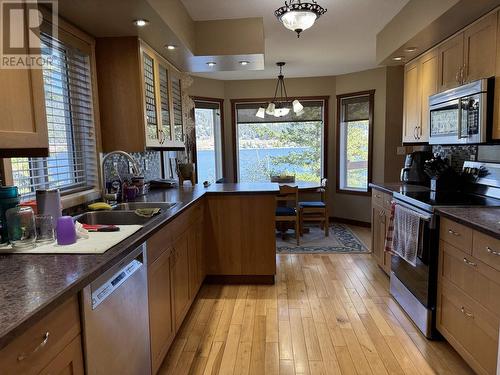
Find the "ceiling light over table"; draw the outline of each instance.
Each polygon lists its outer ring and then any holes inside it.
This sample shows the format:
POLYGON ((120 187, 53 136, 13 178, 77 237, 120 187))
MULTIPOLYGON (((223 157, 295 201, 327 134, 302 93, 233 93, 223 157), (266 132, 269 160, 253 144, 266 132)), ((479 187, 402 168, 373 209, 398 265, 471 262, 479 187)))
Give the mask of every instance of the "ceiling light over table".
POLYGON ((282 73, 282 68, 285 64, 285 62, 278 62, 276 64, 280 69, 273 99, 269 104, 268 102, 267 108, 261 107, 257 110, 256 117, 265 118, 265 114, 271 115, 275 117, 281 117, 285 116, 289 114, 292 107, 294 113, 299 117, 303 112, 303 105, 296 99, 292 101, 288 98, 284 81, 284 77, 282 73))
POLYGON ((311 27, 320 16, 324 14, 327 10, 319 5, 315 0, 311 0, 311 2, 303 2, 300 0, 289 0, 285 1, 285 5, 279 8, 275 11, 275 15, 283 24, 286 28, 296 32, 299 38, 301 32, 311 27))

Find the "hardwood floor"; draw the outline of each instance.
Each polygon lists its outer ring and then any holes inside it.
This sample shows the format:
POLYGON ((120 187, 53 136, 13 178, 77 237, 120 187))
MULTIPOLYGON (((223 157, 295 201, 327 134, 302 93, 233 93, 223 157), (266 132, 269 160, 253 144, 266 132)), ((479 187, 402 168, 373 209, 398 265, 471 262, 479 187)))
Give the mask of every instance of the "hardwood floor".
MULTIPOLYGON (((312 374, 474 374, 453 349, 444 341, 427 341, 417 330, 388 293, 388 278, 372 260, 371 255, 328 254, 309 255, 277 255, 277 271, 276 284, 271 286, 239 285, 206 285, 202 288, 160 370, 159 374, 236 374, 312 374)), ((369 231, 365 228, 352 228, 364 242, 369 241, 369 231)))

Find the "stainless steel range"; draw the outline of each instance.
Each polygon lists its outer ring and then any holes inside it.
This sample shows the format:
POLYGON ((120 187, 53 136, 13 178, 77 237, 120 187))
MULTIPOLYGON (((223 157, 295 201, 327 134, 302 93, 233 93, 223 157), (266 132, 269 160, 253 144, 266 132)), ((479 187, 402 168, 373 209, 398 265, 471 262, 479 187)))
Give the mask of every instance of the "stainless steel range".
POLYGON ((423 228, 420 232, 421 253, 417 258, 416 266, 413 266, 398 256, 392 256, 390 283, 390 291, 392 295, 426 337, 435 338, 439 336, 435 328, 435 324, 437 289, 439 233, 439 217, 435 212, 439 207, 462 206, 500 206, 500 165, 496 164, 469 162, 464 162, 464 169, 468 168, 474 171, 482 166, 488 170, 489 175, 469 185, 461 187, 462 191, 435 192, 431 191, 410 191, 402 193, 394 192, 393 197, 396 204, 409 208, 421 215, 423 228))

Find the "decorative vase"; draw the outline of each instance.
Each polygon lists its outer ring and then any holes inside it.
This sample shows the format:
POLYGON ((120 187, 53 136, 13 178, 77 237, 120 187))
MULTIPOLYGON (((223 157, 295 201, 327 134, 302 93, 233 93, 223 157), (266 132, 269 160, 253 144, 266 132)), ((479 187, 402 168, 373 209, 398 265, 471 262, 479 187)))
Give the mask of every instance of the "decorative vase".
POLYGON ((195 184, 195 164, 193 163, 179 163, 177 166, 177 172, 179 179, 179 184, 182 185, 184 184, 184 181, 191 181, 192 186, 193 185, 195 184))

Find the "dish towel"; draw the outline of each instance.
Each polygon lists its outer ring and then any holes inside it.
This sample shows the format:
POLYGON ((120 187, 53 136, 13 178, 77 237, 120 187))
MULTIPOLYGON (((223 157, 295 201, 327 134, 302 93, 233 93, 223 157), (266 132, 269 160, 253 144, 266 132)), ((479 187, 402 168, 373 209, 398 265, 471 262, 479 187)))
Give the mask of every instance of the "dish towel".
POLYGON ((420 227, 421 216, 410 209, 403 207, 399 205, 395 205, 394 214, 394 225, 392 243, 392 252, 399 256, 413 266, 416 266, 416 262, 419 249, 420 227))

